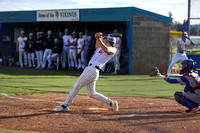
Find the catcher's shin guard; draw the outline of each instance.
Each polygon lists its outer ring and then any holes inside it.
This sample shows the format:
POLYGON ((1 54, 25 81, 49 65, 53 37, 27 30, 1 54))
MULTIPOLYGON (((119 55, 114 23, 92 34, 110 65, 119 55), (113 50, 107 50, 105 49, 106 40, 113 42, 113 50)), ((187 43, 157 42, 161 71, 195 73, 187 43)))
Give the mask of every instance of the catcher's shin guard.
POLYGON ((191 101, 184 96, 183 97, 182 92, 177 92, 179 91, 175 92, 174 96, 176 101, 180 104, 190 109, 191 109, 195 108, 198 104, 195 103, 191 101))

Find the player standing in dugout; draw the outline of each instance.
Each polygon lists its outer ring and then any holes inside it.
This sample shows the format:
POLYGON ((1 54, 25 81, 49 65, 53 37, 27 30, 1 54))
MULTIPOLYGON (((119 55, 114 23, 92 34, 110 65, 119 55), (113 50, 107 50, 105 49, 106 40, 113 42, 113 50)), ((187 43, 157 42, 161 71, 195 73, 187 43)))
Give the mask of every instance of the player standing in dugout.
POLYGON ((34 54, 35 50, 35 41, 33 37, 33 33, 29 33, 29 37, 26 43, 25 49, 27 53, 28 57, 28 60, 29 68, 33 68, 31 67, 35 68, 35 52, 34 54))
POLYGON ((87 91, 89 96, 93 98, 106 103, 111 106, 114 112, 118 111, 118 102, 110 99, 101 94, 96 92, 95 88, 96 82, 99 76, 99 71, 106 63, 108 61, 114 56, 117 50, 114 46, 116 42, 116 39, 113 37, 102 38, 102 33, 97 33, 95 34, 96 42, 96 50, 93 55, 93 56, 90 61, 88 66, 85 68, 83 72, 73 86, 71 91, 68 96, 66 100, 60 107, 53 109, 54 112, 62 112, 69 111, 68 105, 69 106, 72 102, 74 98, 75 98, 79 91, 82 87, 87 86, 87 91))
POLYGON ((68 63, 68 68, 71 68, 71 64, 69 52, 69 47, 70 47, 68 43, 68 42, 72 37, 73 36, 69 35, 69 30, 67 29, 65 29, 65 35, 63 37, 63 50, 62 57, 63 55, 62 60, 62 69, 66 69, 66 62, 69 62, 68 63), (67 59, 67 61, 65 60, 67 59))
POLYGON ((35 42, 36 57, 37 59, 37 65, 36 69, 41 69, 42 68, 43 58, 44 43, 44 40, 42 36, 41 37, 41 32, 37 32, 37 36, 35 42))
POLYGON ((23 68, 24 66, 27 67, 27 54, 25 50, 25 46, 27 39, 28 38, 24 36, 24 31, 21 31, 20 33, 20 37, 17 38, 16 53, 19 53, 19 59, 20 67, 23 68), (23 63, 23 59, 22 61, 23 57, 24 55, 24 65, 23 63))
POLYGON ((49 30, 47 34, 48 34, 45 40, 44 45, 45 49, 43 57, 43 60, 42 69, 45 69, 46 67, 47 56, 49 56, 52 52, 52 51, 54 44, 54 39, 52 35, 52 32, 49 30))

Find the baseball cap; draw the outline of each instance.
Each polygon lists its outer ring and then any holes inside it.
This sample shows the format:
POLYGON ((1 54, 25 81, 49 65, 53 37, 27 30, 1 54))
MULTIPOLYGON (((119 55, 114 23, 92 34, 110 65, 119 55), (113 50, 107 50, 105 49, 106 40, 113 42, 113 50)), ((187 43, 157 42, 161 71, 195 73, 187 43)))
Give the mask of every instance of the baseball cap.
POLYGON ((57 42, 59 40, 56 38, 54 38, 54 41, 57 42))
POLYGON ((67 29, 65 29, 65 32, 69 32, 69 30, 67 29))
POLYGON ((72 32, 72 35, 75 35, 76 33, 77 32, 72 32))
POLYGON ((33 33, 29 33, 29 36, 33 36, 33 33))
POLYGON ((49 29, 47 34, 52 34, 51 29, 50 31, 49 29))
POLYGON ((22 34, 24 34, 24 31, 19 32, 22 34))
POLYGON ((40 34, 43 34, 43 32, 40 32, 40 34))
POLYGON ((59 32, 59 35, 62 35, 62 32, 59 32))
POLYGON ((81 32, 79 32, 79 35, 83 35, 83 33, 81 32))
POLYGON ((115 28, 113 32, 116 32, 117 34, 118 30, 116 29, 115 28))
POLYGON ((114 37, 108 37, 107 36, 106 41, 111 42, 113 42, 115 45, 116 41, 116 38, 114 37))

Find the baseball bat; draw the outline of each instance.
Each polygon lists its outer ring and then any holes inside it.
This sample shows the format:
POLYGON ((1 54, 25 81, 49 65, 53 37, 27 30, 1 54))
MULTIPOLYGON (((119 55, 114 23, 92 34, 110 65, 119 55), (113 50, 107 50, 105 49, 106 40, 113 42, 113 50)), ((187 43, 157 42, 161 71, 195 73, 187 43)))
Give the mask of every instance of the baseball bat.
POLYGON ((110 33, 112 34, 108 34, 108 36, 113 37, 122 37, 122 34, 120 33, 110 33))
POLYGON ((184 33, 186 30, 188 23, 188 19, 185 23, 184 27, 182 32, 184 33))
POLYGON ((115 34, 117 33, 111 33, 109 34, 103 34, 100 36, 107 37, 122 37, 122 34, 120 33, 115 34))
POLYGON ((188 37, 186 38, 189 40, 190 40, 192 45, 197 45, 188 37))
MULTIPOLYGON (((188 23, 188 19, 185 23, 182 33, 183 31, 183 34, 186 30, 188 23)), ((187 39, 189 39, 191 42, 191 44, 196 45, 188 36, 187 39)))

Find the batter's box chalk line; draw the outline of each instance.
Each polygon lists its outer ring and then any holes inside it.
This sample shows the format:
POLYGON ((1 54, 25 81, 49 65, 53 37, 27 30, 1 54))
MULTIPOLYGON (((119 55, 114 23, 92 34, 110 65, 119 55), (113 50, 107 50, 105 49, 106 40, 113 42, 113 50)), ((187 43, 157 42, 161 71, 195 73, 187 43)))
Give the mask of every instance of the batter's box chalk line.
POLYGON ((107 117, 111 118, 109 117, 116 118, 121 118, 134 117, 137 115, 135 114, 130 114, 122 115, 118 115, 112 114, 114 115, 108 114, 110 115, 102 114, 76 114, 72 113, 74 114, 70 113, 55 113, 51 115, 55 115, 68 116, 70 115, 73 116, 91 116, 98 117, 96 116, 100 117, 105 116, 103 117, 107 117))
POLYGON ((10 96, 9 95, 4 93, 0 93, 0 95, 6 96, 6 97, 14 99, 25 100, 31 101, 44 102, 52 102, 61 104, 64 102, 54 101, 44 100, 38 99, 34 99, 22 98, 18 97, 10 96))
POLYGON ((104 108, 88 108, 88 110, 97 110, 108 111, 108 109, 104 108))

